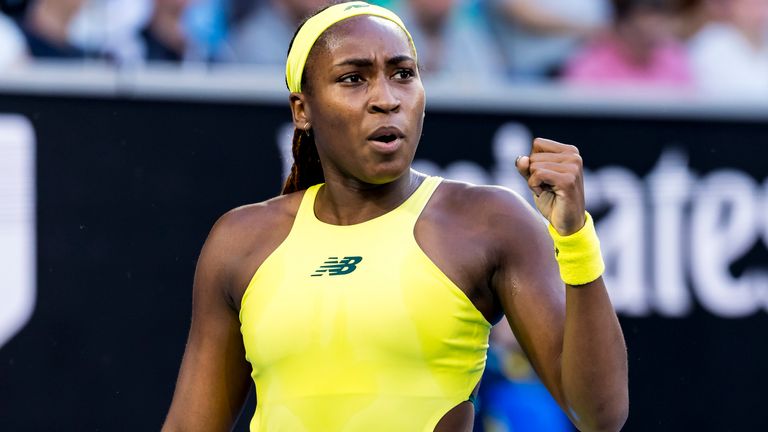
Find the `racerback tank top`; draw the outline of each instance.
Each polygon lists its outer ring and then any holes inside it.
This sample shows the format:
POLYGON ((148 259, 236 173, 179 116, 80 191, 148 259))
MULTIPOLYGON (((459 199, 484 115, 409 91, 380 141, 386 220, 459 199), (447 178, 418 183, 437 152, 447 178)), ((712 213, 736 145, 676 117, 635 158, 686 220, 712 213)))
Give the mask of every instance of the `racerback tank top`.
POLYGON ((344 226, 327 224, 315 218, 314 200, 321 185, 312 186, 305 192, 290 233, 256 271, 243 296, 240 313, 241 331, 256 390, 257 408, 250 424, 250 431, 322 432, 431 431, 447 411, 469 398, 485 367, 490 324, 461 290, 425 255, 414 238, 414 228, 418 217, 442 179, 429 176, 404 203, 384 215, 359 224, 344 226))

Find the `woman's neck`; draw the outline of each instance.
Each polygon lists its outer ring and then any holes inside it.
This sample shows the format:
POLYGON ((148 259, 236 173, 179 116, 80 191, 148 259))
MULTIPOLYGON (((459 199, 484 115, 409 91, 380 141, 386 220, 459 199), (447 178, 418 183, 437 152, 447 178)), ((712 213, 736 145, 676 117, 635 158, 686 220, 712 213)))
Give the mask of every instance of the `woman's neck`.
POLYGON ((360 223, 383 215, 394 209, 405 201, 416 190, 423 180, 424 176, 412 170, 410 170, 399 178, 389 183, 378 185, 365 183, 353 178, 338 176, 328 173, 326 177, 326 183, 319 191, 315 203, 315 213, 321 221, 336 225, 350 225, 360 223))

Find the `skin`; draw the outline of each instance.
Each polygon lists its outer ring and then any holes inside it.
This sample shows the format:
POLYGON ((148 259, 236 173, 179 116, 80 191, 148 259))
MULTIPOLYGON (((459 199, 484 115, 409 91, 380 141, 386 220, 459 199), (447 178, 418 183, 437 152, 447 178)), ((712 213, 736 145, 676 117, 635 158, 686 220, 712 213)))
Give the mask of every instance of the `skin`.
POLYGON ((149 23, 150 30, 157 38, 174 51, 179 54, 183 54, 186 46, 186 38, 182 25, 182 17, 185 9, 189 4, 189 0, 156 0, 154 10, 149 23))
POLYGON ((764 38, 765 32, 765 28, 768 23, 768 0, 731 0, 726 3, 727 15, 730 21, 750 42, 756 50, 761 48, 765 43, 764 38))
MULTIPOLYGON (((601 278, 581 287, 566 287, 560 280, 550 238, 538 215, 520 197, 505 189, 445 181, 436 191, 418 221, 413 235, 423 250, 492 323, 504 315, 546 386, 577 426, 584 431, 619 431, 628 412, 626 354, 622 333, 601 278)), ((422 128, 425 98, 411 48, 401 29, 388 21, 368 16, 349 19, 332 27, 309 56, 305 92, 291 94, 290 99, 295 127, 302 129, 309 123, 325 171, 326 185, 319 191, 314 210, 319 220, 336 225, 354 224, 385 214, 404 201, 425 178, 410 168, 422 128), (395 147, 383 150, 366 138, 380 126, 397 126, 405 135, 395 147), (327 43, 341 38, 345 43, 327 43)), ((227 212, 214 226, 202 250, 195 277, 192 324, 175 394, 163 431, 203 431, 228 430, 235 421, 250 385, 250 366, 245 362, 238 317, 240 301, 252 274, 290 232, 303 192, 298 192, 227 212)), ((516 166, 534 191, 538 208, 564 236, 579 230, 584 222, 584 199, 581 159, 575 147, 537 138, 529 155, 519 159, 516 166)), ((474 412, 469 402, 462 402, 443 417, 435 431, 471 431, 474 412)))
POLYGON ((501 6, 501 12, 505 14, 511 21, 526 28, 532 32, 544 34, 559 35, 570 35, 582 37, 588 37, 597 33, 602 29, 580 25, 553 15, 536 4, 536 0, 516 0, 504 2, 501 6))
POLYGON ((435 35, 439 34, 444 25, 450 17, 451 13, 455 6, 457 0, 410 0, 408 3, 420 25, 425 29, 428 34, 435 35))
POLYGON ((628 16, 616 23, 615 35, 624 48, 624 53, 629 60, 639 65, 646 65, 651 62, 655 50, 673 38, 674 22, 671 14, 661 10, 639 8, 630 12, 628 16))
POLYGON ((38 0, 29 5, 29 11, 25 18, 25 26, 31 31, 53 43, 62 46, 68 46, 68 27, 70 22, 86 0, 38 0))

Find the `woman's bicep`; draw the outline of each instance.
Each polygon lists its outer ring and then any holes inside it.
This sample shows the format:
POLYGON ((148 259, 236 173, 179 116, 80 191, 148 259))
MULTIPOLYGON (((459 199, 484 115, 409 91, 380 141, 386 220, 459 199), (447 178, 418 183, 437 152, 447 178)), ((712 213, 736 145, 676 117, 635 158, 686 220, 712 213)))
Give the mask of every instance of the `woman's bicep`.
POLYGON ((536 214, 527 208, 515 212, 512 232, 500 233, 500 263, 493 279, 494 289, 515 336, 526 353, 541 379, 558 402, 562 403, 560 371, 560 356, 562 351, 565 321, 565 287, 559 276, 558 268, 554 255, 552 242, 547 233, 546 226, 536 214))
POLYGON ((201 253, 195 274, 193 294, 192 322, 170 410, 163 431, 185 430, 206 431, 229 430, 240 411, 250 386, 249 377, 250 367, 245 357, 238 316, 227 296, 227 285, 229 281, 227 256, 231 249, 228 237, 214 228, 201 253))

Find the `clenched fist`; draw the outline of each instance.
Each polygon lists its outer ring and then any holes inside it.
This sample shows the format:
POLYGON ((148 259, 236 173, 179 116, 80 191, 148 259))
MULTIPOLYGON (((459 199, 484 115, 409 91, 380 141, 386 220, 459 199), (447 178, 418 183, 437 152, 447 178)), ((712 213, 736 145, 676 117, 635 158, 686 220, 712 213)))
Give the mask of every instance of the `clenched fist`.
POLYGON ((555 141, 541 138, 536 138, 533 142, 532 150, 529 156, 521 156, 516 161, 516 167, 519 172, 527 181, 529 187, 534 194, 534 200, 538 209, 552 225, 560 235, 565 236, 574 233, 583 227, 585 220, 585 201, 583 181, 583 166, 581 157, 578 150, 575 146, 563 144, 555 141))

